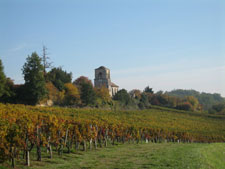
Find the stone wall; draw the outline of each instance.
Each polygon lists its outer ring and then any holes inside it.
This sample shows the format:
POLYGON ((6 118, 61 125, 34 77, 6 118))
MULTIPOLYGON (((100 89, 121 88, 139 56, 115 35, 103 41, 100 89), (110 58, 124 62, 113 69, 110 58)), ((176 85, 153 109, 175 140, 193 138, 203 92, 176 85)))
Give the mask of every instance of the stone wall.
POLYGON ((96 69, 95 70, 95 76, 94 83, 95 87, 100 87, 104 86, 104 87, 108 88, 110 96, 112 97, 113 96, 117 93, 118 89, 118 87, 114 87, 110 86, 112 85, 110 77, 110 71, 109 69, 102 66, 96 69))

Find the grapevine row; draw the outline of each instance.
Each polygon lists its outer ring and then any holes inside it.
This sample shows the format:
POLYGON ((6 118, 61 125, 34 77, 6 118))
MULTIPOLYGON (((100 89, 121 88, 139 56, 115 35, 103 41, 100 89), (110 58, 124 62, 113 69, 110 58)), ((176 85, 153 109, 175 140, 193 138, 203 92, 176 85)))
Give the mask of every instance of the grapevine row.
MULTIPOLYGON (((37 158, 38 162, 42 160, 42 149, 46 149, 49 154, 49 158, 53 158, 53 148, 61 156, 65 150, 70 153, 72 149, 79 150, 81 146, 83 151, 85 151, 89 148, 91 150, 100 147, 105 147, 109 144, 113 145, 119 142, 123 143, 128 142, 128 143, 151 142, 224 142, 225 138, 224 135, 202 134, 178 130, 173 131, 160 128, 144 127, 135 123, 127 123, 113 119, 110 121, 105 117, 94 116, 91 118, 81 118, 75 115, 72 116, 66 115, 62 112, 57 114, 50 112, 46 114, 45 109, 39 111, 31 107, 11 105, 0 105, 0 159, 2 163, 6 160, 11 160, 13 168, 15 164, 15 158, 22 154, 24 160, 26 165, 30 167, 30 154, 33 149, 36 149, 37 158)), ((68 110, 60 108, 61 111, 66 111, 68 110)))

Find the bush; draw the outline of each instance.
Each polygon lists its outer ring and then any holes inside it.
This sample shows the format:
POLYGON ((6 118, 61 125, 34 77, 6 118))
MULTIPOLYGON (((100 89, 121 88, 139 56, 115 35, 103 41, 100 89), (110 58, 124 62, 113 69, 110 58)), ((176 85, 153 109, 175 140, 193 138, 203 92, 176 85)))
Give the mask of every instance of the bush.
POLYGON ((213 109, 209 109, 208 112, 210 114, 216 114, 217 112, 213 109))
POLYGON ((177 109, 182 110, 188 110, 186 111, 192 110, 192 106, 189 102, 186 102, 182 103, 176 106, 177 109))

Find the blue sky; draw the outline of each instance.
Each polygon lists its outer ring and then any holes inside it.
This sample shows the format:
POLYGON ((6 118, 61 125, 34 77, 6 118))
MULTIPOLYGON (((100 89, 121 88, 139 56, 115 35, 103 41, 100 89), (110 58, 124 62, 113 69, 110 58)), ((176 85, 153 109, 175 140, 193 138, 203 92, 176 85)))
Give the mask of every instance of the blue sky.
POLYGON ((55 67, 61 66, 66 70, 73 73, 73 80, 82 75, 87 76, 93 80, 94 78, 94 69, 102 65, 111 69, 111 80, 121 87, 130 90, 135 88, 143 90, 148 84, 155 91, 161 90, 165 91, 179 88, 186 89, 193 89, 212 93, 216 92, 225 96, 225 0, 63 0, 40 0, 36 1, 26 0, 0 0, 0 56, 4 65, 6 75, 14 79, 16 83, 23 83, 23 78, 21 69, 28 55, 35 51, 41 55, 42 45, 47 45, 49 56, 55 67))

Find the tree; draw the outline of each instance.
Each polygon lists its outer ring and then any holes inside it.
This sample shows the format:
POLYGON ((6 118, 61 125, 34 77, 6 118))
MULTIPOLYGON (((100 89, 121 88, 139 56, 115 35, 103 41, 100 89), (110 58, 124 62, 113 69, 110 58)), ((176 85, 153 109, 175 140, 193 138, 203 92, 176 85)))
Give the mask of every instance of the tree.
POLYGON ((203 93, 201 93, 197 91, 193 90, 186 90, 179 89, 171 91, 165 93, 169 95, 169 96, 173 96, 181 98, 186 98, 188 96, 193 96, 198 99, 199 105, 203 106, 204 110, 208 110, 214 105, 219 103, 223 103, 225 100, 220 94, 215 93, 213 94, 201 92, 203 93))
POLYGON ((25 98, 26 94, 25 84, 24 86, 24 84, 20 84, 18 85, 14 85, 13 89, 14 87, 15 96, 13 100, 14 103, 19 104, 26 104, 26 99, 28 98, 25 98))
POLYGON ((12 81, 10 78, 6 78, 5 84, 5 88, 4 93, 0 98, 0 101, 7 103, 14 103, 16 94, 15 92, 13 79, 12 81))
POLYGON ((187 100, 192 106, 193 110, 196 110, 197 109, 199 104, 198 99, 193 96, 189 96, 188 95, 187 100))
POLYGON ((141 94, 141 95, 139 107, 142 109, 144 105, 145 108, 149 107, 150 103, 149 105, 148 96, 144 93, 141 94))
POLYGON ((89 83, 81 83, 80 87, 81 95, 82 104, 85 106, 90 105, 95 105, 96 101, 96 94, 94 90, 93 85, 92 85, 89 83))
POLYGON ((160 104, 160 105, 164 106, 168 106, 168 96, 165 94, 160 94, 155 96, 157 97, 157 98, 160 104))
POLYGON ((47 56, 49 54, 45 51, 47 51, 47 49, 44 45, 43 48, 43 53, 42 58, 44 70, 44 75, 46 78, 46 69, 50 68, 52 63, 47 60, 51 59, 47 56))
POLYGON ((71 83, 66 83, 65 86, 65 104, 68 105, 79 105, 80 103, 80 98, 79 91, 77 87, 71 83))
POLYGON ((179 102, 180 98, 173 96, 168 96, 168 106, 174 108, 176 107, 178 102, 179 102))
POLYGON ((74 85, 78 87, 79 90, 82 103, 83 106, 93 105, 92 106, 96 104, 96 100, 97 98, 96 93, 95 91, 92 83, 91 80, 84 76, 80 76, 80 77, 76 79, 73 83, 74 85))
POLYGON ((80 77, 76 79, 73 83, 74 85, 78 86, 79 89, 80 87, 83 83, 88 83, 93 86, 92 81, 91 83, 91 79, 90 81, 87 77, 83 76, 80 76, 80 77))
POLYGON ((54 68, 49 72, 48 72, 47 76, 47 80, 52 82, 57 89, 61 91, 64 89, 65 89, 64 86, 65 83, 71 83, 72 79, 72 75, 71 71, 70 73, 68 73, 65 71, 61 69, 63 68, 59 67, 58 68, 54 68))
POLYGON ((57 102, 58 100, 59 94, 59 90, 51 83, 53 82, 47 82, 46 84, 46 88, 48 92, 48 99, 52 100, 53 102, 57 102))
POLYGON ((13 103, 15 94, 14 89, 14 85, 13 81, 9 78, 6 78, 5 74, 4 73, 4 67, 3 67, 1 59, 0 60, 0 101, 2 102, 13 103))
POLYGON ((109 90, 105 87, 103 86, 99 88, 95 88, 96 95, 102 102, 104 104, 110 103, 111 99, 109 92, 109 90))
POLYGON ((152 87, 151 89, 148 85, 144 90, 144 92, 153 94, 154 93, 152 89, 152 87))
POLYGON ((176 106, 176 109, 189 111, 192 110, 192 105, 188 102, 184 102, 176 106))
POLYGON ((223 112, 221 111, 225 109, 225 103, 218 103, 220 104, 213 105, 212 108, 214 110, 217 112, 223 112))
POLYGON ((34 105, 38 103, 40 101, 46 96, 47 92, 45 85, 44 73, 44 69, 42 64, 41 63, 41 59, 36 52, 34 52, 30 55, 32 56, 28 56, 22 70, 23 72, 25 83, 26 99, 28 104, 32 104, 34 105))
POLYGON ((0 60, 0 98, 5 92, 5 87, 6 81, 6 77, 4 73, 4 69, 1 59, 0 60))
POLYGON ((139 100, 141 99, 141 93, 142 95, 141 91, 137 89, 134 89, 129 92, 129 93, 131 97, 136 99, 139 100))
POLYGON ((131 103, 132 102, 131 98, 129 94, 125 89, 120 89, 122 90, 119 90, 113 98, 113 99, 121 102, 122 104, 127 105, 131 103))

